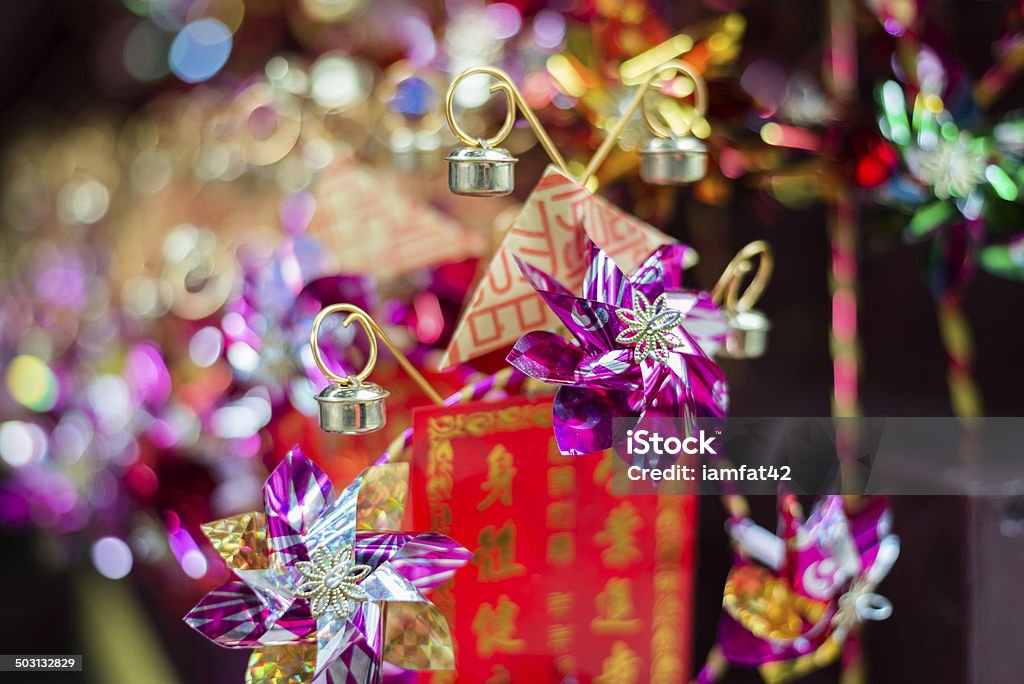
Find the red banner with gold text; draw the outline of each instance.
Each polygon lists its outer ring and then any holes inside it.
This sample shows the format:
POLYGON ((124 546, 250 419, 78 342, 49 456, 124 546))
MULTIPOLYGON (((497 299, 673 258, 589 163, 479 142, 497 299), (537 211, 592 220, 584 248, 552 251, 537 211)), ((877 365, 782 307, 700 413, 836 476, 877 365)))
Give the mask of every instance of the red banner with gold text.
POLYGON ((564 458, 555 446, 551 426, 551 402, 517 398, 497 402, 415 410, 411 485, 415 527, 447 533, 475 553, 472 562, 431 595, 450 623, 456 643, 457 673, 425 673, 431 682, 559 682, 567 678, 598 684, 673 683, 689 680, 696 500, 693 496, 614 496, 609 492, 613 453, 564 458))

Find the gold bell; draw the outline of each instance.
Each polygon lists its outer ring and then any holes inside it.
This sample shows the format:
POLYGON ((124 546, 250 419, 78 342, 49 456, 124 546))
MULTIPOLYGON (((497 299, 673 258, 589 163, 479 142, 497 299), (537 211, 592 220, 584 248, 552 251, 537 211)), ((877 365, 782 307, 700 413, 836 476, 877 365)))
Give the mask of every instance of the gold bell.
POLYGON ((725 342, 719 353, 721 357, 736 359, 749 359, 763 356, 767 346, 767 336, 771 326, 769 319, 759 311, 752 309, 733 313, 729 318, 729 329, 726 335, 725 342))
POLYGON ((693 183, 703 178, 707 172, 708 162, 708 151, 706 145, 693 135, 680 138, 669 138, 653 137, 643 146, 639 153, 641 158, 640 175, 645 182, 656 185, 684 185, 693 183))
POLYGON ((353 378, 349 384, 334 383, 327 387, 317 395, 316 399, 319 405, 320 426, 323 431, 346 434, 359 434, 377 431, 386 425, 386 399, 391 393, 373 382, 359 382, 353 378))
POLYGON ((513 167, 518 160, 505 148, 479 147, 459 147, 446 157, 450 191, 455 194, 471 196, 492 197, 510 195, 514 188, 514 174, 513 167))
POLYGON ((378 338, 388 347, 398 362, 435 404, 443 406, 444 401, 415 368, 404 354, 397 348, 380 327, 365 311, 351 304, 339 303, 324 308, 315 317, 310 335, 310 346, 314 361, 320 370, 332 383, 316 396, 319 407, 320 427, 327 432, 349 434, 363 434, 381 429, 386 423, 386 398, 391 394, 379 385, 365 381, 375 367, 378 354, 378 338), (348 313, 342 324, 348 326, 354 321, 361 325, 368 337, 369 347, 366 365, 357 375, 345 377, 336 374, 325 364, 318 342, 319 330, 326 317, 337 312, 348 313))

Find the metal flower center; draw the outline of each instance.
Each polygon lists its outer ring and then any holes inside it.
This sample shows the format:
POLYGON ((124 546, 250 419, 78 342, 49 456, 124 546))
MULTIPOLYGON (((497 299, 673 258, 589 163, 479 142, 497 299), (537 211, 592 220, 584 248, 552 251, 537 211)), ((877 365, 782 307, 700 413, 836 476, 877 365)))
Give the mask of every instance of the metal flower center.
POLYGON ((347 618, 359 602, 365 601, 369 598, 366 591, 357 584, 372 572, 371 566, 354 563, 354 550, 352 546, 344 546, 334 555, 322 547, 314 551, 310 560, 297 562, 294 567, 302 576, 295 589, 295 596, 309 599, 311 611, 314 617, 320 617, 332 611, 340 618, 347 618))
POLYGON ((652 304, 640 291, 633 291, 632 309, 618 309, 615 314, 627 327, 616 338, 616 343, 634 346, 633 354, 634 362, 638 364, 650 357, 661 363, 667 363, 671 349, 680 345, 680 340, 672 333, 681 323, 683 319, 682 313, 668 307, 666 295, 661 293, 652 304))

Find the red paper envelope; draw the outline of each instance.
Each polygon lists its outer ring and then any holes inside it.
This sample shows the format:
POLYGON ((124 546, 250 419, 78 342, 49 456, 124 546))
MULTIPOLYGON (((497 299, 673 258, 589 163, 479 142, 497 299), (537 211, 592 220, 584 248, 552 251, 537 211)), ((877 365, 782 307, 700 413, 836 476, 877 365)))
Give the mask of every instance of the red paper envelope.
POLYGON ((632 682, 680 682, 689 680, 696 499, 691 496, 614 496, 609 492, 613 453, 572 458, 559 454, 551 430, 551 402, 516 398, 493 403, 476 403, 452 408, 415 410, 413 463, 410 479, 415 526, 448 534, 474 552, 474 560, 431 596, 449 621, 456 643, 457 673, 426 673, 431 682, 559 682, 569 675, 581 682, 628 684, 632 682))

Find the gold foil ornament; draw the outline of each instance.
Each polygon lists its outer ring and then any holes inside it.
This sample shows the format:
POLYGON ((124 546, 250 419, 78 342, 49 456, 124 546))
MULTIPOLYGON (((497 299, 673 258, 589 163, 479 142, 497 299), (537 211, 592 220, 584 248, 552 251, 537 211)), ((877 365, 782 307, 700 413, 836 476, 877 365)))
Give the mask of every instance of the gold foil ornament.
POLYGON ((315 671, 317 644, 305 644, 268 646, 254 650, 249 659, 245 679, 246 684, 306 684, 312 681, 315 671))
POLYGON ((455 670, 454 648, 448 622, 434 604, 418 602, 392 602, 388 605, 384 660, 405 669, 418 670, 455 670))
POLYGON ((828 606, 825 602, 815 601, 795 593, 786 581, 774 576, 768 569, 754 565, 746 565, 733 568, 727 580, 724 593, 723 606, 729 614, 754 635, 759 638, 777 640, 793 640, 804 634, 822 619, 828 606))
POLYGON ((255 570, 268 568, 269 551, 266 538, 265 514, 261 512, 249 512, 203 524, 200 529, 232 570, 255 570))
POLYGON ((367 470, 363 477, 358 496, 356 518, 357 530, 400 530, 408 493, 409 463, 402 462, 379 465, 367 470))

